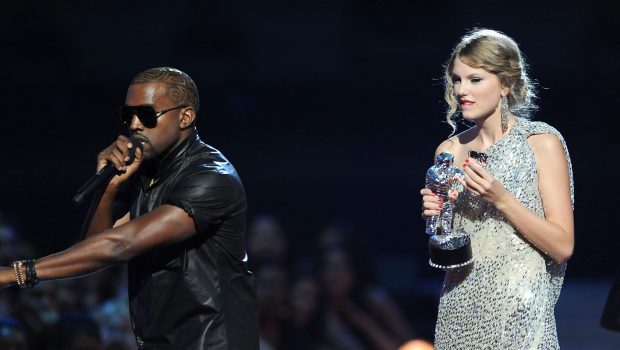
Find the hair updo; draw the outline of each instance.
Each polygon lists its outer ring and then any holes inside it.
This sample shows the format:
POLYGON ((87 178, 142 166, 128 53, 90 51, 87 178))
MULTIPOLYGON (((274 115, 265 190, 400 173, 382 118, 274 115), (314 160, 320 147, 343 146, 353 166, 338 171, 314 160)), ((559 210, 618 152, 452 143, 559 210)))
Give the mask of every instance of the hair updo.
POLYGON ((498 31, 486 29, 473 29, 464 36, 453 50, 449 59, 445 65, 444 80, 445 91, 444 98, 448 104, 448 109, 446 118, 448 123, 453 129, 453 134, 456 130, 455 118, 458 107, 458 103, 454 94, 454 88, 452 80, 452 74, 455 59, 459 59, 471 67, 483 69, 495 75, 499 78, 501 85, 510 89, 507 97, 509 110, 516 116, 527 118, 538 108, 535 103, 536 95, 534 85, 528 76, 526 63, 517 44, 513 39, 498 31))

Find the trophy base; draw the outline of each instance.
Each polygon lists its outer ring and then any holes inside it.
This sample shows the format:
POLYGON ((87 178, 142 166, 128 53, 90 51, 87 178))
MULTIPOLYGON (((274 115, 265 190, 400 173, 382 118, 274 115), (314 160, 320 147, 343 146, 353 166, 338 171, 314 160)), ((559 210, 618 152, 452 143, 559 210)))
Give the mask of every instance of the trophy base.
POLYGON ((471 248, 471 242, 469 236, 465 234, 456 236, 450 235, 443 236, 439 235, 432 236, 429 242, 429 248, 430 256, 429 265, 436 268, 445 269, 451 269, 465 266, 473 262, 473 256, 471 248))

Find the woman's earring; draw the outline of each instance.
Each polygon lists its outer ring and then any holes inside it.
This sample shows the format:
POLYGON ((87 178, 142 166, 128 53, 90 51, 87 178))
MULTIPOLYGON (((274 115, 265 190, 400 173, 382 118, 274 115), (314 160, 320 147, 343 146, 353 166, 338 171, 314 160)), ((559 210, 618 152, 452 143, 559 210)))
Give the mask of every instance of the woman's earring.
POLYGON ((501 119, 501 125, 502 133, 506 132, 508 128, 509 114, 508 100, 506 96, 502 96, 501 99, 500 107, 501 119))

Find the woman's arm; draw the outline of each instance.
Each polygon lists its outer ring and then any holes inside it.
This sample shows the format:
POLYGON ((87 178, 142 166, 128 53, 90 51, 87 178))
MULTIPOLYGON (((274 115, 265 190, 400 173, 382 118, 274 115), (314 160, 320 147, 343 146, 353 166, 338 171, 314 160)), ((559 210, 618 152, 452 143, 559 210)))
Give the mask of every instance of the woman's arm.
POLYGON ((541 218, 532 212, 521 203, 472 158, 467 158, 464 168, 467 177, 462 183, 472 192, 493 204, 516 229, 523 237, 558 263, 566 262, 572 255, 574 247, 574 228, 568 163, 560 140, 554 134, 540 134, 531 136, 528 140, 535 154, 538 174, 538 185, 543 205, 545 217, 541 218))

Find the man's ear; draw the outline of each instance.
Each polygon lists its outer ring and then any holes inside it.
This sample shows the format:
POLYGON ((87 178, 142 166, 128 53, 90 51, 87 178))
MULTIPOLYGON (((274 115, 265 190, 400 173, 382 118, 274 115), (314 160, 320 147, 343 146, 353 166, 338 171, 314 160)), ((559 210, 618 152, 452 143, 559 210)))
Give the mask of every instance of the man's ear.
POLYGON ((192 107, 186 107, 182 112, 180 118, 180 128, 184 130, 190 127, 194 124, 196 117, 196 112, 194 108, 192 107))

